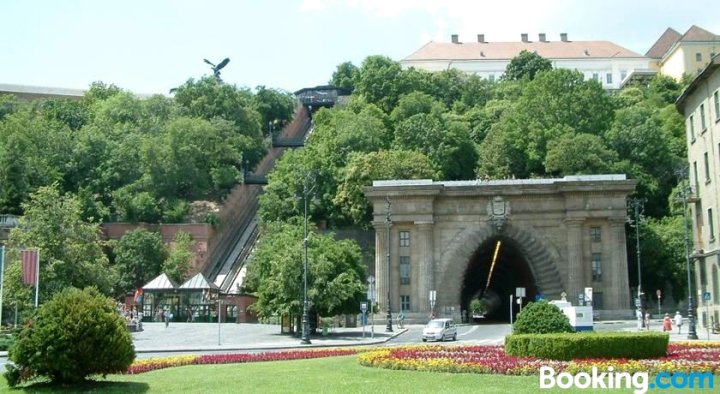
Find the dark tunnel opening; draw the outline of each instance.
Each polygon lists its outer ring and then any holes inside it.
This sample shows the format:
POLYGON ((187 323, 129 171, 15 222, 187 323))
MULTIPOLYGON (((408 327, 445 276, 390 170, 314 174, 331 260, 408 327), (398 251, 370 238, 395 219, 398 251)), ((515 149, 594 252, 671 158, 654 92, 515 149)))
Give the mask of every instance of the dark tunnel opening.
MULTIPOLYGON (((484 317, 481 321, 501 321, 510 322, 510 295, 515 295, 517 287, 524 287, 527 292, 522 304, 526 304, 528 300, 534 300, 537 293, 535 281, 527 261, 520 246, 514 240, 504 237, 494 237, 484 242, 471 257, 465 271, 461 295, 461 306, 463 311, 470 311, 470 303, 475 298, 480 298, 485 302, 488 308, 484 317), (493 258, 498 242, 500 243, 494 266, 491 273, 493 258), (487 275, 491 275, 489 281, 487 275)), ((513 316, 518 313, 519 307, 513 299, 513 316)), ((472 317, 472 313, 468 312, 468 316, 472 317)))

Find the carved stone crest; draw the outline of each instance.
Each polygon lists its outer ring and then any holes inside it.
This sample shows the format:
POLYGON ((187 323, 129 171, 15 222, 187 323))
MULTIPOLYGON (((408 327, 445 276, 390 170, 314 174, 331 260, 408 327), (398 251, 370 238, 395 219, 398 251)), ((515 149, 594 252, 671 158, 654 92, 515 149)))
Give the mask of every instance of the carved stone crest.
POLYGON ((497 232, 501 232, 507 219, 510 214, 510 205, 509 201, 505 201, 501 196, 495 196, 488 204, 487 209, 489 217, 489 221, 492 221, 493 229, 497 232))

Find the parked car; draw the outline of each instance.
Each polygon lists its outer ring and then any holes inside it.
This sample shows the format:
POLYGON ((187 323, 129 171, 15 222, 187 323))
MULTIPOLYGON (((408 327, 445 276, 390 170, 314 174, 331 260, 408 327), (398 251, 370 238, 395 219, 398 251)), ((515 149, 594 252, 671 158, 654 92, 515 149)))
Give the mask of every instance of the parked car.
POLYGON ((423 328, 422 338, 423 342, 429 340, 444 341, 448 339, 457 340, 457 328, 453 319, 447 318, 442 319, 433 319, 423 328))

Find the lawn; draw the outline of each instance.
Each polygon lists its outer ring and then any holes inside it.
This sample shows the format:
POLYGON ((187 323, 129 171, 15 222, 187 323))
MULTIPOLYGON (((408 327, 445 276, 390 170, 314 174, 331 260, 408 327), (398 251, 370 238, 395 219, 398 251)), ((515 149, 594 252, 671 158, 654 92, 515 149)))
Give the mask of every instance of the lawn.
MULTIPOLYGON (((521 377, 497 375, 458 374, 387 370, 360 366, 357 362, 357 356, 344 356, 319 359, 215 365, 195 365, 164 369, 137 375, 112 375, 80 387, 62 387, 37 384, 21 389, 15 392, 50 393, 205 393, 385 393, 539 393, 570 393, 572 390, 540 390, 538 376, 525 376, 521 377)), ((3 378, 0 383, 0 392, 11 392, 3 378)), ((608 393, 632 393, 627 390, 601 390, 608 393)), ((688 393, 692 390, 663 390, 663 392, 679 392, 688 393)))

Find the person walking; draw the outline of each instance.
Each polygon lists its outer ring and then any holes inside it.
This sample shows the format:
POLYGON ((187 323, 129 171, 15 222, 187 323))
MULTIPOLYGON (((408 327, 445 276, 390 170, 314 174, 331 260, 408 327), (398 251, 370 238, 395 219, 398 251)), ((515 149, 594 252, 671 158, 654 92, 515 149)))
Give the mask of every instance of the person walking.
POLYGON ((677 326, 678 330, 678 334, 681 334, 681 327, 683 323, 683 318, 679 311, 676 311, 674 318, 675 325, 677 326))
POLYGON ((170 315, 168 311, 169 310, 164 310, 163 313, 163 319, 165 323, 166 329, 169 325, 170 315))
POLYGON ((663 331, 666 332, 671 332, 672 330, 672 320, 668 313, 665 313, 663 320, 663 331))
POLYGON ((650 320, 651 316, 649 312, 647 311, 646 310, 645 317, 645 327, 648 332, 650 329, 650 320))

